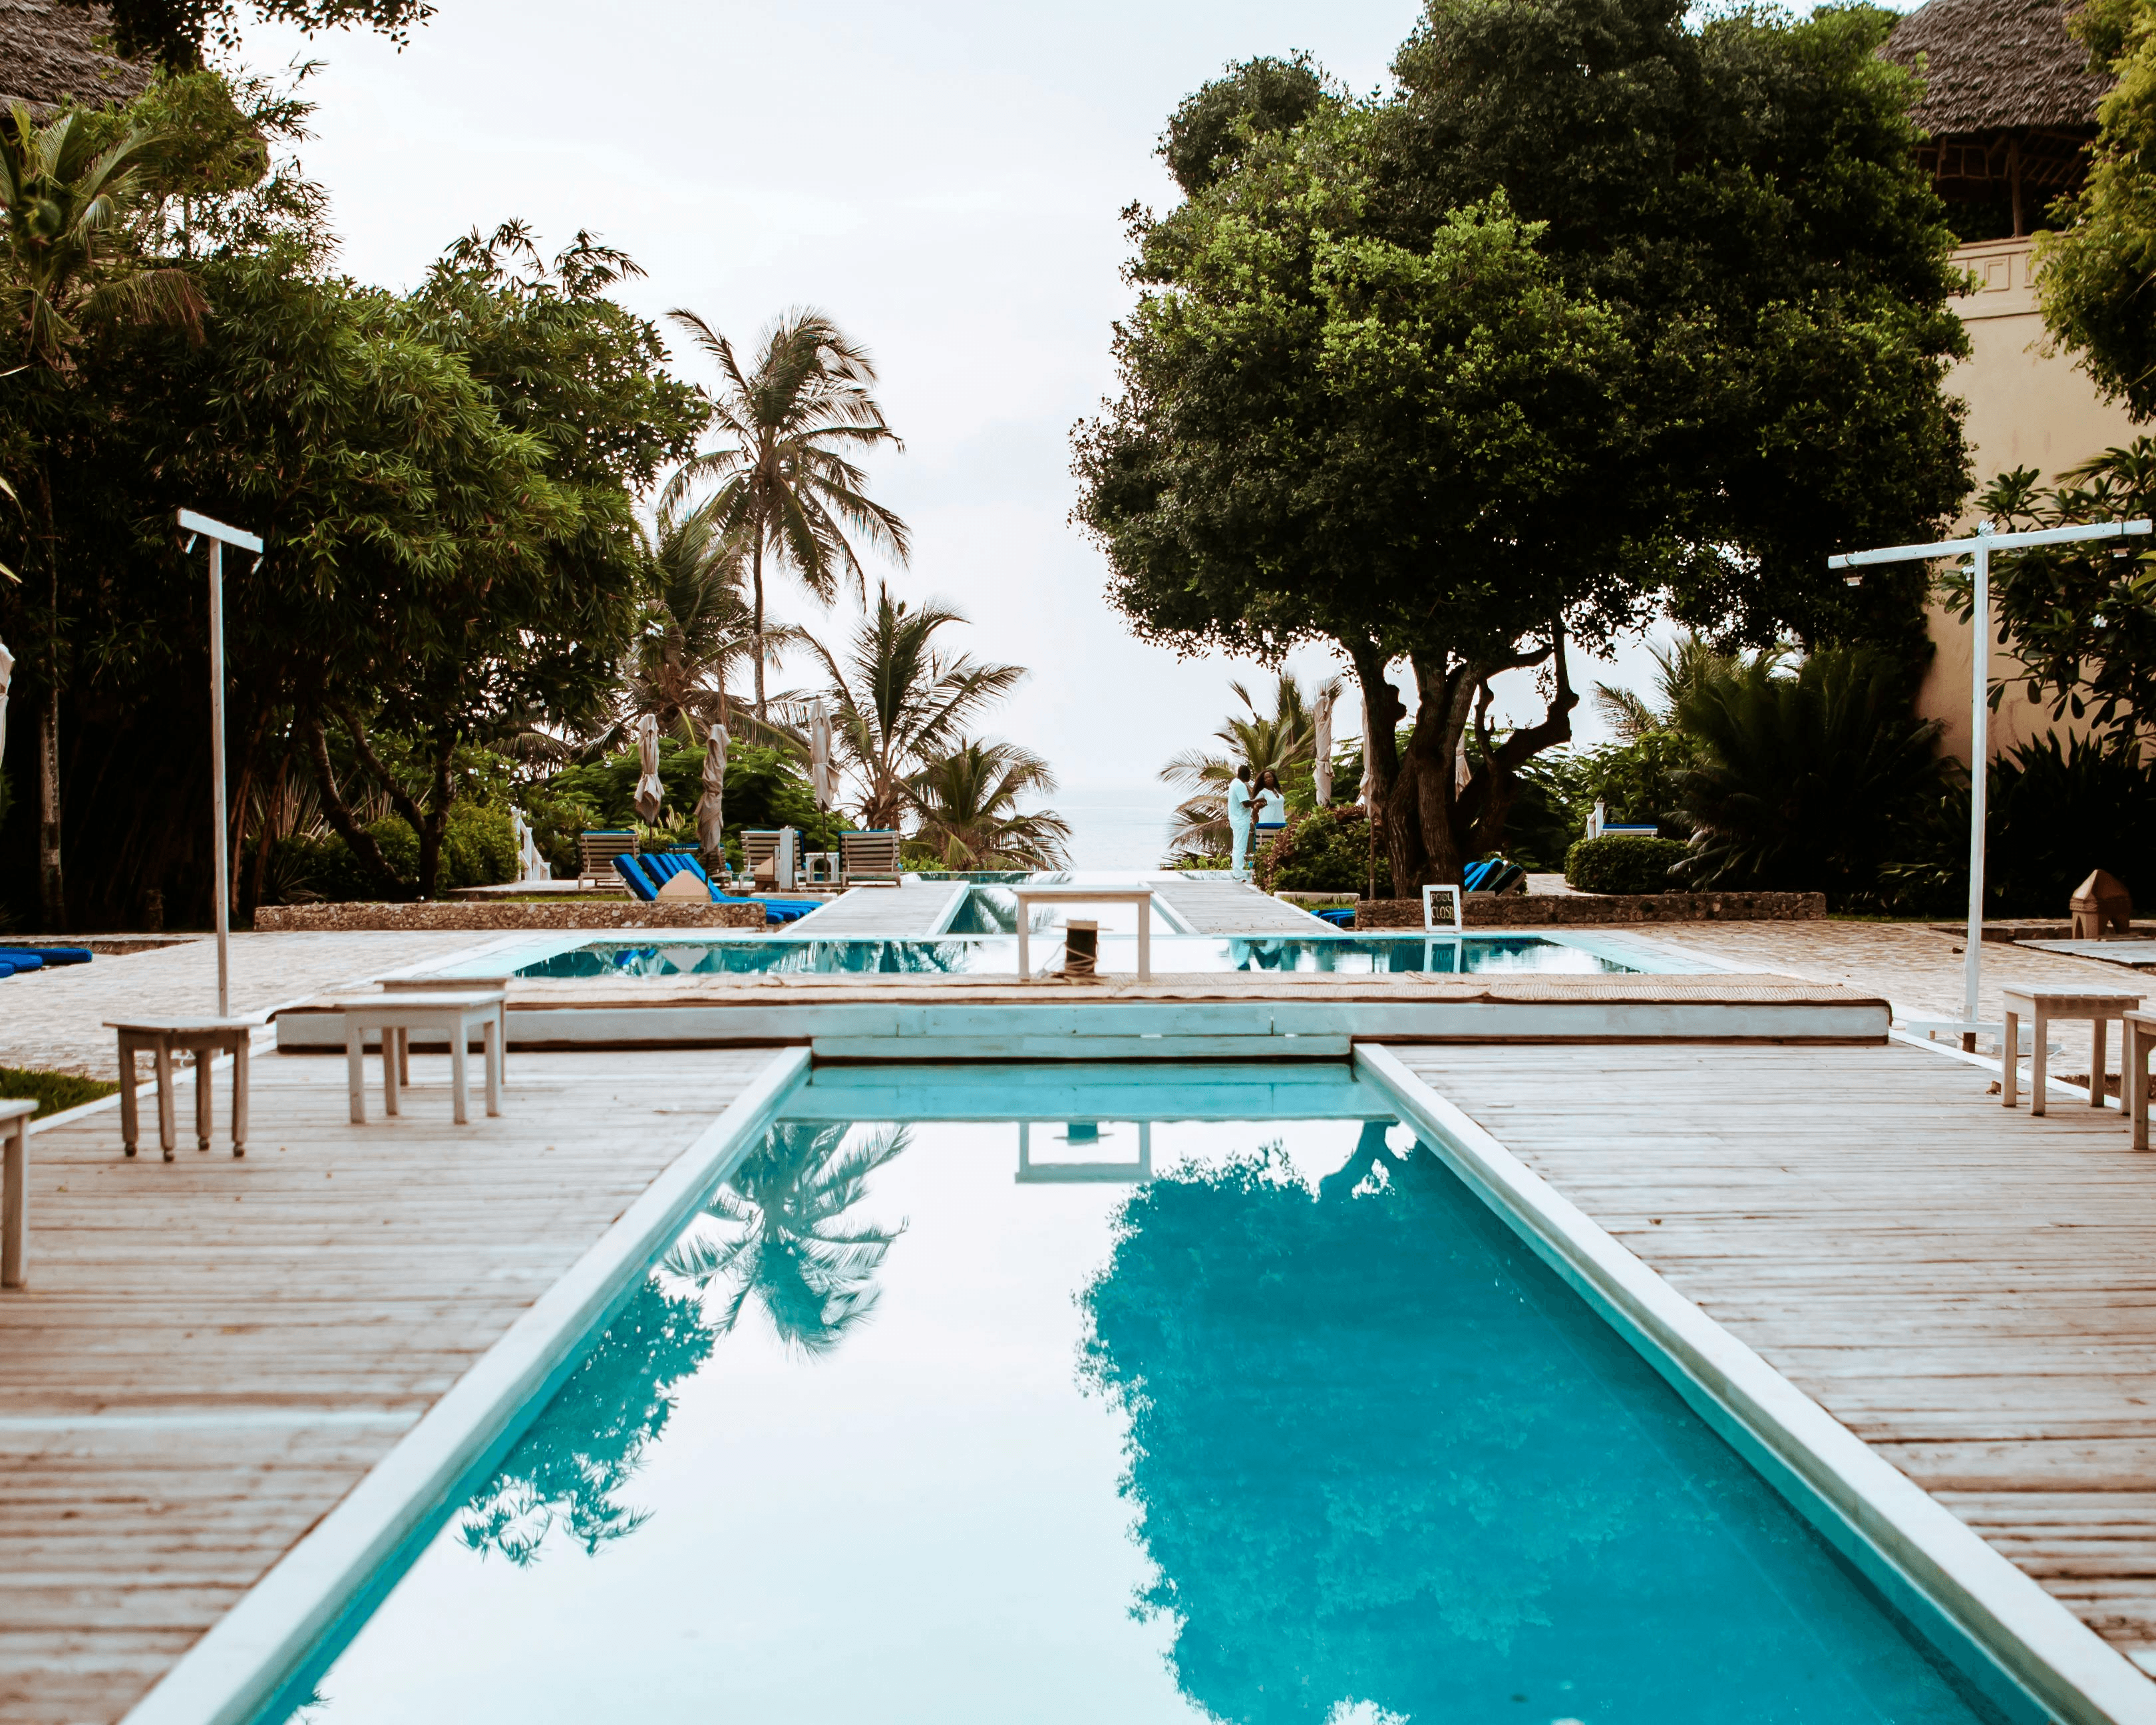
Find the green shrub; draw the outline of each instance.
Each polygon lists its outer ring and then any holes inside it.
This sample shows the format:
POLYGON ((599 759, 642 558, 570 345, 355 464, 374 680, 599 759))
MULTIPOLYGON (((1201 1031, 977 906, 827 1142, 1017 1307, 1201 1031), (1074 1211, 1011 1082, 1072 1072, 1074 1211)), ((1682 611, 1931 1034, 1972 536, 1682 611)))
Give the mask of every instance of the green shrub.
MULTIPOLYGON (((2156 905, 2156 757, 2143 757, 2131 740, 2111 745, 2072 738, 2064 745, 2055 732, 2039 742, 2023 744, 1990 764, 1987 782, 1985 914, 2066 917, 2069 896, 2092 869, 2102 868, 2120 879, 2142 911, 2156 905)), ((1969 804, 1966 777, 1957 773, 1955 782, 1897 833, 1894 860, 1881 871, 1888 907, 1907 915, 1959 916, 1967 906, 1969 804)))
MULTIPOLYGON (((504 883, 516 878, 518 854, 509 809, 502 806, 459 803, 451 806, 444 825, 439 889, 444 892, 464 887, 504 883)), ((270 872, 284 898, 306 896, 342 902, 382 898, 382 886, 360 864, 340 834, 293 835, 278 842, 270 872)), ((418 834, 400 817, 390 815, 366 827, 398 879, 404 896, 417 891, 419 858, 418 834)))
MULTIPOLYGON (((743 828, 771 829, 790 824, 802 830, 805 850, 835 851, 838 834, 853 824, 840 814, 819 813, 804 773, 794 761, 773 747, 737 742, 729 748, 724 797, 725 829, 732 835, 743 828)), ((573 799, 593 814, 569 836, 568 855, 549 855, 558 872, 567 874, 577 866, 573 839, 588 825, 624 829, 640 824, 633 800, 640 768, 634 751, 625 751, 603 761, 566 769, 526 793, 526 807, 532 809, 534 794, 573 799)), ((662 737, 660 752, 660 777, 665 797, 661 819, 690 820, 701 793, 706 750, 662 737)))
MULTIPOLYGON (((1292 818, 1284 830, 1258 850, 1254 870, 1259 886, 1265 891, 1290 891, 1362 894, 1367 890, 1370 867, 1368 823, 1359 806, 1337 806, 1292 818)), ((1389 861, 1381 845, 1376 859, 1378 897, 1391 896, 1391 878, 1389 861)))
POLYGON ((1683 890, 1682 883, 1671 880, 1669 870, 1688 856, 1688 847, 1678 840, 1641 835, 1614 835, 1580 840, 1571 846, 1565 860, 1566 882, 1578 891, 1602 894, 1645 894, 1683 890))

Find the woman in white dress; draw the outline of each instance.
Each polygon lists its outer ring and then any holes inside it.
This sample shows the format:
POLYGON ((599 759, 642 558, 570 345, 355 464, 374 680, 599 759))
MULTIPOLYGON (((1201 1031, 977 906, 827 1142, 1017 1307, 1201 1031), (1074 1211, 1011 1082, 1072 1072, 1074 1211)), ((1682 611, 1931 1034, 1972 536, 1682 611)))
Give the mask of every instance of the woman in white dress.
POLYGON ((1284 798, 1274 771, 1268 769, 1259 776, 1256 801, 1255 824, 1260 839, 1277 832, 1285 826, 1286 819, 1284 798))
POLYGON ((1239 768, 1228 791, 1227 806, 1233 844, 1231 870, 1237 880, 1245 878, 1249 868, 1253 801, 1250 785, 1250 768, 1245 764, 1239 768))

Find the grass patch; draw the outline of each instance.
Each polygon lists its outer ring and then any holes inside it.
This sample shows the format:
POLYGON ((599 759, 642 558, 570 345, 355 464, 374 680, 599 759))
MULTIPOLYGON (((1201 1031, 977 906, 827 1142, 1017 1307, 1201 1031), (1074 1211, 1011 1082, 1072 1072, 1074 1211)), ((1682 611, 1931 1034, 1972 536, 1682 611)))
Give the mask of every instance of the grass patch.
POLYGON ((113 1094, 120 1088, 116 1083, 63 1072, 0 1066, 0 1099, 37 1099, 39 1117, 57 1112, 113 1094))

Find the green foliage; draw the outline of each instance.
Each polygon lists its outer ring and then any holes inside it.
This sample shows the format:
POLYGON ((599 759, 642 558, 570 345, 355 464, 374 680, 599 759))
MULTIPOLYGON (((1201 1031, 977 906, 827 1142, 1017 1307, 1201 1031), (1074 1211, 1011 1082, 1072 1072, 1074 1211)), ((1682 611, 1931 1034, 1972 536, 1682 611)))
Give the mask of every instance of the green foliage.
MULTIPOLYGON (((2129 737, 2156 727, 2156 553, 2145 538, 2033 547, 1991 557, 1992 605, 2002 636, 2022 665, 2030 700, 2050 699, 2054 719, 2070 715, 2129 737)), ((2156 439, 2144 436, 2112 449, 2061 475, 2056 487, 2042 489, 2035 470, 2025 468, 1999 475, 1982 495, 1981 505, 2004 531, 2146 517, 2156 505, 2156 439)), ((1973 615, 1973 573, 1957 566, 1943 584, 1966 624, 1973 615)), ((1991 700, 1996 707, 2014 676, 1994 684, 1991 700)))
POLYGON ((1679 801, 1695 832, 1685 878, 1697 886, 1825 891, 1838 908, 1874 901, 1897 827, 1936 796, 1948 770, 1934 753, 1938 726, 1913 716, 1905 680, 1891 659, 1869 648, 1822 649, 1789 675, 1763 657, 1706 676, 1680 703, 1679 722, 1701 748, 1701 761, 1678 775, 1679 801))
MULTIPOLYGON (((819 813, 808 781, 793 759, 775 748, 736 742, 728 751, 725 789, 725 831, 734 835, 742 828, 770 829, 789 824, 801 829, 807 849, 835 851, 838 834, 852 825, 842 814, 819 813)), ((634 791, 641 770, 634 750, 610 755, 603 761, 562 770, 536 788, 539 797, 559 800, 565 831, 572 807, 588 813, 582 824, 567 832, 571 852, 557 870, 565 873, 575 867, 573 839, 587 827, 627 828, 637 824, 634 791)), ((662 736, 660 745, 660 775, 665 796, 665 813, 690 814, 701 794, 706 749, 662 736)))
MULTIPOLYGON (((115 1093, 120 1088, 116 1083, 61 1071, 0 1066, 0 1099, 13 1100, 34 1099, 38 1102, 38 1117, 58 1112, 115 1093)), ((19 989, 34 985, 34 979, 30 984, 14 981, 3 985, 19 989)))
MULTIPOLYGON (((237 6, 230 0, 61 0, 61 3, 83 8, 96 5, 105 13, 118 52, 130 59, 151 54, 168 71, 186 71, 200 66, 207 42, 233 53, 241 46, 237 6)), ((311 36, 325 29, 354 25, 373 28, 402 46, 411 25, 431 18, 435 8, 429 0, 250 0, 249 9, 257 18, 294 23, 311 36)))
MULTIPOLYGON (((1350 804, 1291 816, 1283 831, 1260 848, 1253 863, 1257 883, 1263 891, 1327 891, 1362 895, 1368 892, 1371 868, 1369 824, 1362 809, 1350 804)), ((1389 863, 1380 847, 1376 858, 1376 896, 1393 896, 1389 863)))
MULTIPOLYGON (((2143 757, 2133 738, 2061 741, 2055 733, 1992 762, 1987 775, 1985 915, 2066 917, 2070 895, 2093 869, 2102 868, 2120 879, 2143 909, 2156 905, 2156 757, 2143 757)), ((1958 915, 1967 906, 1969 807, 1966 778, 1958 774, 1895 837, 1894 860, 1883 871, 1889 902, 1905 914, 1958 915)))
POLYGON ((594 803, 579 793, 548 781, 523 786, 515 798, 532 834, 534 844, 557 879, 574 879, 582 864, 576 839, 586 829, 608 825, 594 803))
MULTIPOLYGON (((511 881, 517 876, 518 853, 508 808, 459 802, 449 808, 444 830, 438 886, 443 891, 511 881)), ((365 901, 380 897, 383 887, 377 876, 358 862, 346 840, 333 833, 316 836, 295 834, 277 841, 275 873, 288 891, 331 901, 365 901)), ((405 819, 392 814, 369 824, 365 829, 392 868, 403 898, 418 893, 420 850, 418 836, 405 819)))
POLYGON ((608 1324, 583 1359, 485 1485, 465 1505, 456 1531, 469 1548, 497 1552, 521 1568, 535 1562, 557 1528, 588 1555, 636 1529, 646 1517, 619 1501, 645 1448, 661 1435, 673 1409, 672 1386, 696 1372, 716 1342, 695 1299, 668 1291, 648 1277, 608 1324))
POLYGON ((2065 347, 2079 351, 2083 367, 2107 394, 2123 402, 2138 421, 2156 413, 2156 332, 2148 315, 2147 287, 2156 270, 2156 4, 2150 0, 2092 0, 2069 13, 2070 26, 2089 47, 2093 67, 2110 71, 2118 80, 2098 108, 2099 131, 2082 190, 2056 208, 2067 218, 2067 226, 2038 240, 2036 279, 2046 326, 2065 347))
POLYGON ((1182 102, 1168 122, 1157 151, 1186 197, 1200 193, 1235 167, 1253 136, 1287 133, 1336 97, 1328 91, 1326 77, 1306 53, 1297 53, 1286 61, 1264 55, 1227 68, 1224 76, 1206 85, 1182 102))
POLYGON ((1570 847, 1565 856, 1564 872, 1568 885, 1582 892, 1608 894, 1649 894, 1686 890, 1683 882, 1671 879, 1671 870, 1687 859, 1688 848, 1681 841, 1644 835, 1614 835, 1581 839, 1570 847))

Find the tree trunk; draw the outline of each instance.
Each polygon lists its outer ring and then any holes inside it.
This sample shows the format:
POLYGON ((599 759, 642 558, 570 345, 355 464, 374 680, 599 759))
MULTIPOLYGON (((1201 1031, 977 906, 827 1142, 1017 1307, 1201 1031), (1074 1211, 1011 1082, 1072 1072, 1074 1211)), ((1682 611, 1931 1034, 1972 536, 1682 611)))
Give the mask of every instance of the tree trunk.
POLYGON ((1462 826, 1471 833, 1472 848, 1478 853, 1499 851, 1502 848, 1509 810, 1517 790, 1518 768, 1536 754, 1572 740, 1570 715, 1579 698, 1570 685, 1563 625, 1553 625, 1549 655, 1553 660, 1553 690, 1543 720, 1533 726, 1517 728, 1501 742, 1494 742, 1487 726, 1488 683, 1482 683, 1476 721, 1480 757, 1463 803, 1462 826))
POLYGON ((752 550, 752 638, 753 676, 757 716, 760 723, 767 721, 764 653, 764 592, 762 578, 762 539, 759 533, 752 550))
POLYGON ((419 896, 424 901, 435 898, 439 881, 441 855, 448 814, 452 798, 450 770, 455 745, 454 737, 440 742, 429 803, 423 823, 418 825, 420 846, 419 896))
POLYGON ((62 863, 59 751, 59 701, 56 649, 49 660, 46 700, 39 714, 38 739, 39 772, 39 882, 41 920, 47 931, 60 933, 67 929, 62 863))
POLYGON ((1397 728, 1407 709, 1386 675, 1388 660, 1382 648, 1375 641, 1349 639, 1341 642, 1353 667, 1362 692, 1364 734, 1363 801, 1373 810, 1381 806, 1399 773, 1397 728))
POLYGON ((328 755, 323 723, 317 714, 306 720, 305 729, 321 807, 334 829, 342 837, 362 866, 376 877, 389 898, 403 897, 406 886, 388 863, 373 837, 359 822, 341 794, 328 755))
MULTIPOLYGON (((431 898, 438 871, 440 839, 446 809, 429 815, 374 753, 363 722, 352 710, 337 714, 352 742, 356 754, 389 798, 393 807, 413 830, 419 845, 418 897, 431 898)), ((438 765, 437 787, 447 784, 448 754, 454 750, 454 739, 440 745, 445 752, 438 765)))

